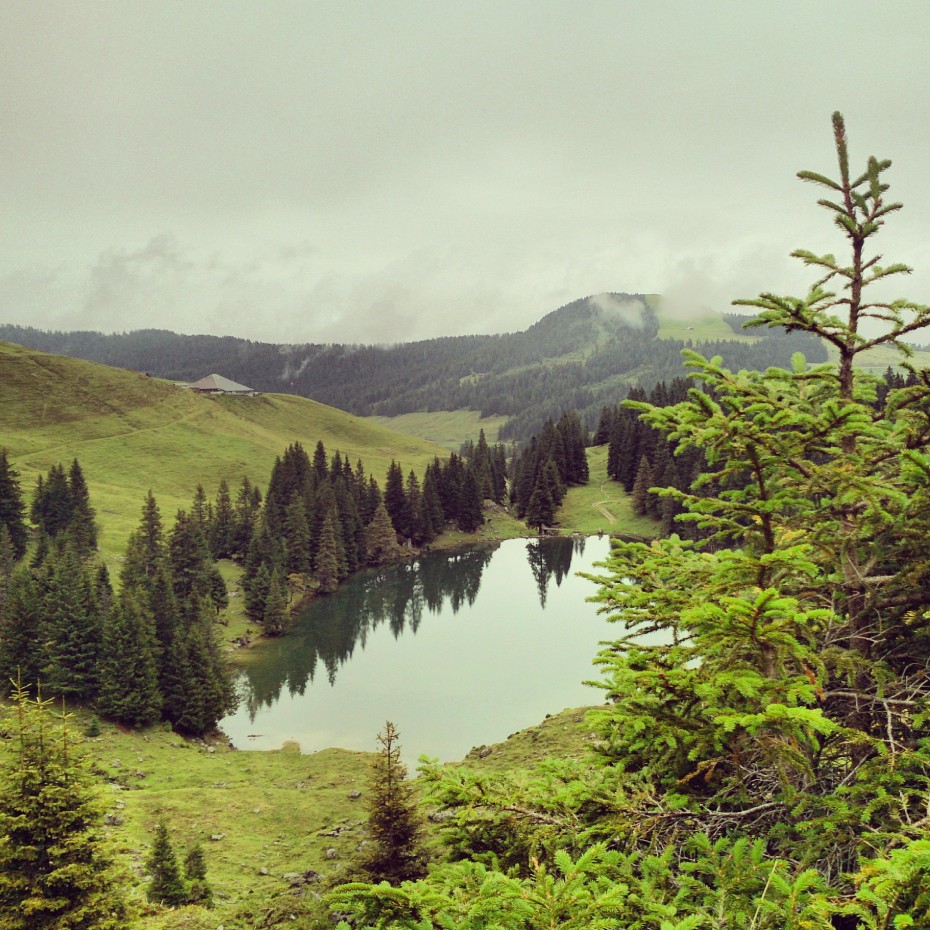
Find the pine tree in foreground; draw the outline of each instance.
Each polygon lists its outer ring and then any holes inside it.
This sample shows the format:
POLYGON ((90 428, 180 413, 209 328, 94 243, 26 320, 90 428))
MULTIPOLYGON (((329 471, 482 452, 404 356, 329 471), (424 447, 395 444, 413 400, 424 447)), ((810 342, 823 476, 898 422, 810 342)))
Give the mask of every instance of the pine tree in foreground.
POLYGON ((98 796, 83 758, 74 750, 65 715, 51 712, 48 701, 30 700, 24 687, 16 686, 9 727, 14 734, 11 757, 0 774, 0 930, 123 930, 129 923, 124 895, 102 832, 102 813, 98 796))
POLYGON ((372 882, 388 881, 394 884, 419 878, 426 874, 426 856, 423 844, 423 822, 418 809, 413 786, 407 777, 407 768, 401 760, 397 729, 389 720, 377 738, 381 748, 373 766, 369 788, 368 817, 369 843, 360 865, 372 882))
POLYGON ((662 490, 707 537, 698 545, 675 536, 647 543, 615 542, 598 578, 599 600, 621 631, 597 656, 607 702, 586 718, 598 737, 588 760, 550 760, 530 773, 483 773, 427 764, 422 771, 432 801, 449 813, 440 829, 456 860, 402 889, 349 884, 331 894, 330 904, 364 927, 417 927, 427 912, 431 926, 747 928, 766 930, 930 927, 930 846, 927 839, 927 787, 930 782, 930 372, 910 367, 908 339, 930 324, 930 306, 886 297, 870 286, 911 269, 886 262, 871 250, 872 238, 900 205, 886 199, 888 161, 870 158, 862 174, 851 171, 842 115, 833 118, 838 176, 802 171, 846 240, 846 257, 796 251, 816 276, 805 297, 783 297, 768 292, 746 303, 759 312, 752 323, 808 333, 832 345, 837 363, 811 365, 799 354, 788 368, 735 372, 690 350, 684 354, 697 386, 675 405, 634 403, 648 427, 676 443, 677 458, 693 453, 707 464, 693 491, 662 490), (881 380, 861 368, 862 352, 895 349, 914 380, 880 394, 881 380))

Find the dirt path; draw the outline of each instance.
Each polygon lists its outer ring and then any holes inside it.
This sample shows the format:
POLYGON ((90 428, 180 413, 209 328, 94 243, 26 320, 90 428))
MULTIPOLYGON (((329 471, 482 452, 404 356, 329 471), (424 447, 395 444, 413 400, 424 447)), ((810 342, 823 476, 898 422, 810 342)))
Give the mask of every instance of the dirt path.
MULTIPOLYGON (((617 498, 613 497, 608 497, 592 503, 591 506, 607 519, 612 524, 618 522, 612 512, 603 505, 613 502, 617 498)), ((608 482, 601 482, 600 489, 603 492, 608 482)))
POLYGON ((199 418, 204 415, 205 410, 193 410, 183 415, 154 426, 125 428, 121 431, 117 431, 111 434, 83 439, 77 439, 36 450, 19 457, 18 461, 25 461, 34 457, 45 456, 60 449, 70 449, 79 446, 102 442, 108 442, 138 434, 164 430, 199 418))

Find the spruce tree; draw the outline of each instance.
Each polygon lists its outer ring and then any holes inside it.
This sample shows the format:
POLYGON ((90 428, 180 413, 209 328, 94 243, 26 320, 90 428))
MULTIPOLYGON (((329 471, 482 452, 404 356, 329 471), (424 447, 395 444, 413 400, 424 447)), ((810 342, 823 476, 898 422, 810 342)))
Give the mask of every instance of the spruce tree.
POLYGON ((653 486, 654 482, 651 465, 646 457, 642 456, 640 460, 632 490, 632 502, 634 511, 639 515, 646 515, 649 507, 649 489, 653 486))
POLYGON ((227 481, 223 479, 219 482, 214 508, 213 519, 210 527, 209 544, 213 559, 229 558, 233 552, 233 539, 234 511, 227 481))
POLYGON ((465 469, 462 481, 456 522, 460 530, 471 533, 476 531, 483 523, 483 501, 478 479, 473 468, 465 469))
POLYGON ((84 475, 78 461, 74 459, 68 473, 68 485, 70 501, 70 516, 68 532, 78 552, 86 557, 96 550, 97 542, 97 531, 95 511, 90 502, 90 495, 84 475))
POLYGON ((258 488, 253 487, 248 478, 244 476, 238 491, 234 507, 230 544, 232 557, 241 560, 246 558, 261 508, 261 494, 258 488))
POLYGON ((410 507, 405 488, 401 466, 392 460, 387 473, 384 496, 385 507, 398 534, 402 540, 411 537, 411 516, 410 507))
POLYGON ((29 683, 33 686, 40 681, 45 663, 42 599, 31 572, 25 568, 20 568, 10 576, 0 608, 0 681, 20 680, 29 683))
POLYGON ((376 507, 371 520, 365 530, 366 550, 366 561, 372 565, 378 565, 396 558, 403 551, 397 541, 397 535, 383 502, 379 501, 376 507))
POLYGON ((46 536, 54 538, 65 531, 70 524, 73 510, 70 489, 63 465, 60 463, 51 467, 45 478, 39 476, 30 511, 30 518, 35 526, 46 536))
POLYGON ((321 526, 319 547, 317 551, 314 570, 321 592, 332 592, 338 587, 339 583, 346 575, 347 571, 342 541, 337 531, 335 513, 333 508, 326 512, 321 526))
POLYGON ((186 903, 188 896, 175 853, 170 840, 167 824, 163 819, 157 825, 151 852, 146 862, 151 878, 145 893, 150 901, 174 907, 186 903))
POLYGON ((202 606, 197 598, 193 596, 185 605, 183 652, 177 650, 187 677, 180 683, 181 693, 171 696, 172 713, 178 717, 173 722, 178 730, 197 736, 202 736, 215 728, 220 719, 236 708, 237 700, 232 671, 215 631, 210 609, 202 606))
POLYGON ((45 642, 45 663, 41 680, 50 693, 60 696, 68 696, 90 701, 96 694, 99 681, 99 660, 102 631, 102 620, 96 611, 93 596, 93 582, 72 546, 66 544, 58 554, 47 561, 47 577, 42 605, 45 642))
POLYGON ((175 595, 181 602, 193 594, 204 600, 210 601, 218 611, 228 603, 225 585, 212 559, 206 537, 197 518, 183 510, 179 510, 168 540, 168 555, 175 595))
POLYGON ((212 891, 207 880, 207 868, 202 846, 198 842, 188 850, 184 860, 184 872, 188 885, 187 902, 197 904, 206 907, 213 907, 212 891))
POLYGON ((528 526, 537 528, 537 531, 542 532, 543 528, 553 522, 556 507, 546 484, 542 484, 533 491, 526 510, 525 519, 528 526))
MULTIPOLYGON (((850 171, 844 122, 833 116, 838 177, 803 171, 800 177, 825 191, 821 201, 848 243, 847 259, 798 249, 795 253, 817 276, 803 298, 766 294, 744 303, 759 311, 752 324, 807 331, 833 344, 838 362, 810 367, 800 355, 789 369, 733 373, 716 360, 685 353, 696 385, 686 401, 664 407, 636 403, 649 427, 706 456, 713 472, 702 477, 703 494, 667 491, 720 551, 705 552, 674 537, 651 545, 617 544, 599 597, 630 633, 599 656, 607 676, 608 709, 598 715, 604 755, 617 771, 636 772, 675 810, 688 810, 693 829, 737 831, 764 839, 770 854, 818 866, 839 897, 856 894, 848 875, 861 857, 863 882, 881 870, 870 864, 887 847, 920 842, 930 760, 926 709, 930 688, 925 673, 930 627, 930 562, 926 554, 930 492, 930 382, 925 371, 877 405, 879 379, 856 367, 862 353, 880 346, 909 355, 905 337, 930 323, 930 307, 903 299, 869 298, 871 285, 909 270, 867 254, 869 242, 899 205, 886 200, 883 173, 891 163, 871 158, 861 175, 850 171), (645 645, 637 633, 664 631, 665 645, 645 645), (883 323, 872 335, 863 327, 867 321, 883 323)), ((629 822, 647 823, 649 803, 631 813, 629 822)), ((875 899, 863 898, 863 918, 875 899)))
POLYGON ((305 507, 302 499, 295 495, 286 506, 283 527, 283 535, 286 547, 286 569, 288 573, 294 573, 308 576, 312 567, 312 562, 310 544, 310 531, 305 507))
POLYGON ((270 576, 268 592, 263 607, 262 622, 264 631, 267 635, 276 636, 283 634, 287 628, 289 619, 287 609, 287 592, 286 581, 282 576, 279 570, 276 566, 270 576))
POLYGON ((16 560, 22 558, 26 551, 28 536, 28 532, 25 521, 25 508, 19 483, 19 476, 17 471, 11 467, 8 461, 6 449, 0 447, 0 527, 6 527, 16 560))
POLYGON ((389 720, 377 738, 380 749, 372 767, 367 801, 369 842, 362 857, 361 867, 371 882, 387 881, 394 884, 422 877, 426 872, 426 857, 423 839, 424 827, 422 817, 418 809, 413 786, 407 777, 407 769, 401 759, 398 730, 389 720))
POLYGON ((0 930, 123 930, 130 922, 124 891, 103 833, 102 805, 96 785, 92 782, 86 761, 76 750, 66 714, 54 715, 48 701, 29 699, 23 687, 17 685, 7 723, 14 736, 11 753, 0 774, 0 930))
POLYGON ((424 522, 430 529, 433 538, 440 535, 445 530, 445 517, 439 492, 439 483, 441 479, 438 474, 439 468, 432 464, 426 468, 422 491, 424 518, 424 522))
POLYGON ((130 535, 120 575, 123 586, 146 586, 162 569, 167 557, 167 548, 162 526, 160 511, 151 490, 149 490, 143 505, 139 526, 130 535))
POLYGON ((148 615, 144 613, 131 592, 125 590, 111 608, 103 624, 100 682, 97 706, 103 716, 131 725, 146 725, 160 718, 162 702, 159 686, 158 666, 155 654, 155 638, 148 615))

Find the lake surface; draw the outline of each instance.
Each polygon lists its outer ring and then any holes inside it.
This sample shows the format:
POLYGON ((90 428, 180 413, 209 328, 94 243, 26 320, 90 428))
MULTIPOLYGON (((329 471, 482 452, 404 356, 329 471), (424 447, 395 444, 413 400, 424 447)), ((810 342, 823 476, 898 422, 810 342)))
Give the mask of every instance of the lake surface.
POLYGON ((598 676, 592 662, 600 641, 620 634, 585 600, 597 591, 596 585, 575 575, 609 555, 608 538, 509 540, 494 547, 431 553, 410 562, 358 573, 334 594, 316 599, 296 618, 289 635, 253 646, 248 665, 239 677, 240 707, 219 724, 240 749, 272 749, 294 739, 305 753, 329 747, 374 751, 376 735, 388 719, 397 725, 405 758, 412 764, 422 753, 445 761, 462 758, 473 746, 496 742, 566 707, 597 703, 602 692, 582 682, 598 676))

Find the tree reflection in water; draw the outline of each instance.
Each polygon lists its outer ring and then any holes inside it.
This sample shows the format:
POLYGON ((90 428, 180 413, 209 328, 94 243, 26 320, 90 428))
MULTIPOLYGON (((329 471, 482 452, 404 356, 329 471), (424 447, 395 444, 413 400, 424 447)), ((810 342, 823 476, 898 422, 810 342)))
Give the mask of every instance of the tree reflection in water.
POLYGON ((584 555, 586 537, 551 537, 544 539, 533 539, 526 544, 527 556, 537 587, 541 607, 545 608, 549 583, 552 578, 559 587, 569 572, 574 554, 584 555))
POLYGON ((275 704, 285 686, 291 695, 303 695, 322 667, 330 684, 335 684, 337 670, 351 658, 357 645, 364 649, 368 635, 385 622, 396 639, 405 631, 417 633, 425 610, 437 615, 448 605, 455 614, 464 605, 473 605, 480 589, 481 575, 496 551, 496 545, 448 553, 436 552, 410 561, 364 571, 353 577, 333 594, 313 600, 295 618, 290 632, 285 636, 255 648, 240 680, 240 695, 253 721, 259 708, 275 704))

